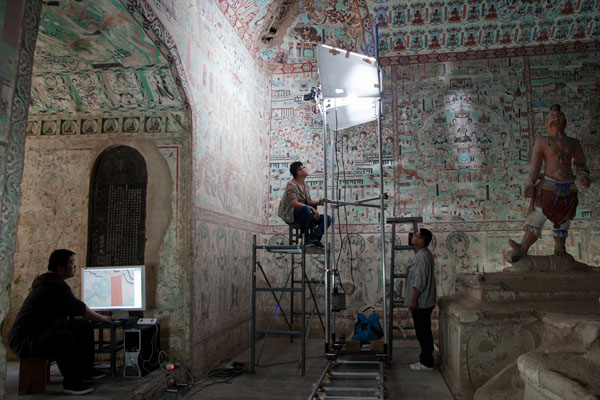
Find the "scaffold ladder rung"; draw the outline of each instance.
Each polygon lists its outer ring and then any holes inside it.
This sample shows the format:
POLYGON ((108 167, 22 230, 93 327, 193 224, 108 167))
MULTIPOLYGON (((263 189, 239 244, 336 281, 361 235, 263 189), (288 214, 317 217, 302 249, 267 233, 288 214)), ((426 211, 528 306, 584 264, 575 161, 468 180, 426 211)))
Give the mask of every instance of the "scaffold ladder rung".
POLYGON ((380 361, 376 361, 360 360, 340 360, 336 362, 340 364, 365 364, 376 365, 380 364, 380 361))
POLYGON ((352 397, 346 396, 327 396, 327 395, 323 397, 319 397, 319 399, 343 400, 381 400, 381 398, 379 397, 367 397, 359 396, 361 397, 351 396, 352 397))
POLYGON ((269 334, 283 335, 302 336, 302 331, 279 330, 257 330, 254 332, 258 335, 269 334))
POLYGON ((384 374, 384 368, 385 362, 381 360, 376 361, 366 360, 332 360, 330 359, 308 399, 310 400, 333 399, 360 399, 381 400, 385 398, 384 374), (345 386, 349 384, 360 385, 351 387, 345 386), (346 365, 346 369, 338 370, 346 365))
POLYGON ((254 290, 258 292, 302 292, 302 288, 278 288, 272 287, 274 288, 255 288, 254 290))
POLYGON ((371 388, 367 387, 322 387, 322 390, 326 392, 354 392, 352 393, 361 392, 368 392, 375 393, 380 391, 380 388, 378 387, 371 388))
POLYGON ((378 377, 380 373, 376 372, 341 372, 333 371, 328 374, 333 377, 378 377))

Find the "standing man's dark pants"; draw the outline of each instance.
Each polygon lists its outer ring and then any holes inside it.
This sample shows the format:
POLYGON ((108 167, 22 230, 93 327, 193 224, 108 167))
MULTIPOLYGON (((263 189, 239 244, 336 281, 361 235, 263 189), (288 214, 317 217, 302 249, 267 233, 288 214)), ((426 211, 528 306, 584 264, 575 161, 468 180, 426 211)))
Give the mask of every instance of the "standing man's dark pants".
POLYGON ((414 324, 415 332, 421 348, 420 359, 421 364, 429 368, 433 368, 434 364, 433 359, 433 353, 434 349, 432 332, 431 327, 431 315, 434 307, 428 308, 418 308, 412 311, 412 316, 414 324))
POLYGON ((71 320, 68 326, 58 329, 42 344, 45 357, 55 359, 60 371, 64 378, 63 385, 68 386, 80 383, 91 372, 94 362, 94 333, 92 325, 90 321, 82 320, 71 320))

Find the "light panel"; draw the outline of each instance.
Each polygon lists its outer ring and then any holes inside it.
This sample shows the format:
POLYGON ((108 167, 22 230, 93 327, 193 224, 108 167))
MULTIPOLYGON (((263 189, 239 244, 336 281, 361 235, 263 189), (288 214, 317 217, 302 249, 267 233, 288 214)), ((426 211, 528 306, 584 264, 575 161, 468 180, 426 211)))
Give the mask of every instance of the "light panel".
POLYGON ((363 97, 376 98, 380 97, 377 60, 374 58, 325 45, 319 45, 317 49, 318 68, 321 81, 321 87, 323 98, 337 98, 348 97, 359 98, 363 97))
POLYGON ((376 120, 378 116, 379 100, 372 98, 359 98, 357 99, 326 99, 325 104, 327 119, 327 123, 331 130, 337 131, 376 120))

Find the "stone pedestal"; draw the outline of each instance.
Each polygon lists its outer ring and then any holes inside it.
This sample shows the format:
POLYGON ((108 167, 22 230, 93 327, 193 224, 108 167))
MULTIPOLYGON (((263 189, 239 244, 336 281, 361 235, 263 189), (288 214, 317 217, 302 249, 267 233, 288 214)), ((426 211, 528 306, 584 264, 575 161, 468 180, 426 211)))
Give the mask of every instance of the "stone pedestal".
POLYGON ((600 273, 573 271, 552 273, 534 272, 506 272, 481 275, 457 275, 456 294, 440 298, 440 326, 442 362, 441 371, 450 389, 457 399, 472 399, 476 390, 523 354, 533 351, 546 340, 547 334, 543 316, 549 313, 564 315, 600 315, 600 273))

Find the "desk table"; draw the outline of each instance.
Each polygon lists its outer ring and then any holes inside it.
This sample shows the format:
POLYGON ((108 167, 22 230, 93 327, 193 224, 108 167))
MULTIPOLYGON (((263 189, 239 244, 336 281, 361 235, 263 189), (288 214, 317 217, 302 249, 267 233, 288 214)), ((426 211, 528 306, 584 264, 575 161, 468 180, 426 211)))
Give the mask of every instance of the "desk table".
POLYGON ((93 324, 94 329, 98 331, 98 338, 94 340, 94 353, 106 353, 110 354, 110 376, 115 378, 117 369, 116 358, 118 352, 123 349, 123 329, 128 328, 136 322, 137 318, 131 318, 117 319, 109 323, 96 321, 93 324), (109 330, 109 341, 104 341, 104 331, 109 330), (121 332, 120 339, 118 336, 119 329, 121 332))

